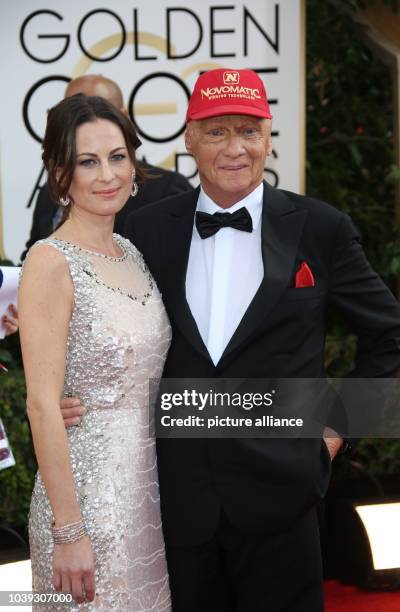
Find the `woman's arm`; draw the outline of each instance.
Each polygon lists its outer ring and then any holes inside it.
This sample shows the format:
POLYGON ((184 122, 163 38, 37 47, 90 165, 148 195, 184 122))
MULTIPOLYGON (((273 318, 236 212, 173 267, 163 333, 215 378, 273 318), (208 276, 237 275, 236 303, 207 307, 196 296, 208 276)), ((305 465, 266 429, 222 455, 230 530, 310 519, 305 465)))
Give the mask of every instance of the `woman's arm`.
POLYGON ((59 403, 63 393, 67 339, 69 322, 71 317, 73 300, 73 288, 65 258, 53 248, 43 245, 33 249, 26 263, 19 293, 19 306, 20 334, 27 389, 27 412, 31 427, 35 450, 41 476, 45 485, 55 520, 56 525, 76 521, 81 518, 80 508, 76 497, 70 463, 66 432, 59 411, 59 403))
MULTIPOLYGON (((33 248, 26 262, 19 292, 19 310, 20 334, 27 389, 27 408, 39 470, 45 486, 54 517, 56 527, 76 522, 81 519, 80 507, 76 495, 69 455, 67 436, 59 408, 63 391, 68 331, 73 305, 73 287, 66 260, 62 254, 49 246, 41 245, 33 248)), ((87 573, 93 573, 93 556, 90 543, 86 537, 72 544, 55 545, 53 582, 56 587, 80 597, 79 586, 87 573)))

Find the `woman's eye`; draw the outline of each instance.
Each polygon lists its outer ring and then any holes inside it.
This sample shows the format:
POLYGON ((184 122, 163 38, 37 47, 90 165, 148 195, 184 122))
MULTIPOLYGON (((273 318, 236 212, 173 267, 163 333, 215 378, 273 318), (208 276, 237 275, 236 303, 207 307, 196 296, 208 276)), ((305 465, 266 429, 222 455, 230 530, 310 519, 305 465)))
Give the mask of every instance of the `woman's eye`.
POLYGON ((89 158, 87 159, 82 160, 78 163, 83 166, 86 167, 90 167, 96 163, 94 159, 89 158))
POLYGON ((123 154, 114 154, 111 159, 114 161, 121 161, 127 157, 123 154))

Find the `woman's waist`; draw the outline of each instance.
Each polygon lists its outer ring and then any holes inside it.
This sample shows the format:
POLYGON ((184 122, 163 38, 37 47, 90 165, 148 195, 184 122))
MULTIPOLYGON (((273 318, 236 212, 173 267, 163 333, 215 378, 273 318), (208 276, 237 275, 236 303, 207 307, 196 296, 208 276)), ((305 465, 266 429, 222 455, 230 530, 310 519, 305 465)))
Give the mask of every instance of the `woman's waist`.
POLYGON ((148 409, 149 404, 150 390, 153 386, 150 380, 141 381, 133 380, 121 385, 112 380, 101 382, 88 388, 85 384, 76 384, 76 380, 72 383, 66 379, 63 396, 78 398, 87 410, 106 411, 118 409, 132 410, 148 409))

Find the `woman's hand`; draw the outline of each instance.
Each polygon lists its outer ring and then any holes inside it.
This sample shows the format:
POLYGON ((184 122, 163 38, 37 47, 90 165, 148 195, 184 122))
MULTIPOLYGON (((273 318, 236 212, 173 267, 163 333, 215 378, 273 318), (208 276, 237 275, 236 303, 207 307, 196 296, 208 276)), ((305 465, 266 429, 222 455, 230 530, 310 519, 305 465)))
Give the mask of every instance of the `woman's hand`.
POLYGON ((14 304, 10 304, 8 308, 8 314, 2 317, 2 323, 5 329, 6 335, 7 336, 17 332, 18 330, 18 312, 16 307, 14 304))
POLYGON ((94 569, 94 555, 91 543, 88 537, 85 536, 76 542, 67 544, 55 544, 53 556, 53 577, 52 581, 55 589, 64 593, 71 593, 74 599, 78 603, 82 603, 85 601, 93 601, 95 594, 94 569))

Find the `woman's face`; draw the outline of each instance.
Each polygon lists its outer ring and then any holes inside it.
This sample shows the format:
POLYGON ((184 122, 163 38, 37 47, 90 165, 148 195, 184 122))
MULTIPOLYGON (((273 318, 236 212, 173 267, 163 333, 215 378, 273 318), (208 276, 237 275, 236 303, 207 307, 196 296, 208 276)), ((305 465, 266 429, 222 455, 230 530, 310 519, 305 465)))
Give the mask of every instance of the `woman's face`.
POLYGON ((76 166, 68 193, 73 202, 73 207, 82 209, 92 214, 104 216, 115 215, 125 204, 130 194, 132 187, 132 177, 134 166, 129 156, 124 136, 119 126, 108 120, 102 119, 97 120, 80 125, 76 132, 76 166))

